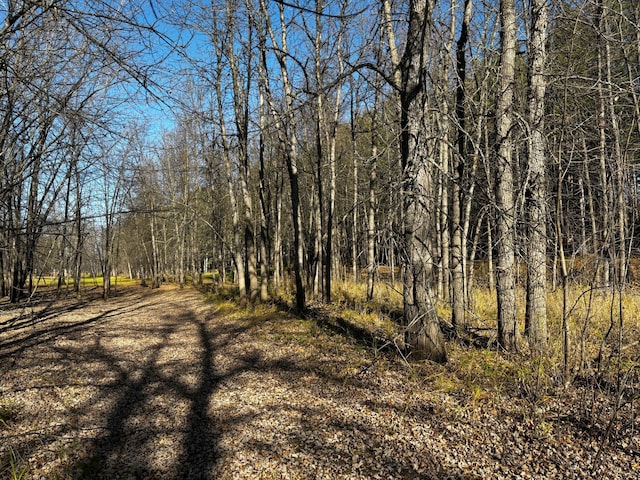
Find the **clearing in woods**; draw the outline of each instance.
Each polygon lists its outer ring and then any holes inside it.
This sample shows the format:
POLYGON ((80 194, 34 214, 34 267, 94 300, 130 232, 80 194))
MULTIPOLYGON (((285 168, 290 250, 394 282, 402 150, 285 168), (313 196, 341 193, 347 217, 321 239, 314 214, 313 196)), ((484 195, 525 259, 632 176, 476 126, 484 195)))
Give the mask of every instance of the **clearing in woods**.
POLYGON ((199 291, 165 286, 158 290, 128 286, 107 303, 86 293, 82 299, 46 300, 19 306, 0 303, 0 478, 206 479, 311 478, 639 478, 638 436, 635 430, 605 443, 601 425, 586 425, 580 405, 587 393, 578 389, 534 399, 511 392, 471 387, 462 390, 449 381, 462 366, 453 361, 445 367, 428 363, 409 366, 389 349, 384 352, 372 348, 365 338, 340 325, 316 318, 300 319, 270 306, 241 310, 228 304, 208 302, 199 291))

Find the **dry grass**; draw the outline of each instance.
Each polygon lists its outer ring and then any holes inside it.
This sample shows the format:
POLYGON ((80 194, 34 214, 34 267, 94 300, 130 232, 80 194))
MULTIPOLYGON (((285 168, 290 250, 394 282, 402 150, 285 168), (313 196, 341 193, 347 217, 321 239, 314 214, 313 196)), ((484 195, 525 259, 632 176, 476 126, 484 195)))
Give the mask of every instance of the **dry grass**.
MULTIPOLYGON (((454 374, 438 380, 446 391, 456 390, 481 397, 484 391, 496 392, 526 390, 530 396, 542 397, 553 384, 562 384, 563 345, 562 326, 563 315, 567 316, 569 331, 569 360, 572 380, 615 384, 620 378, 632 384, 640 364, 640 288, 628 285, 622 293, 606 289, 592 289, 588 286, 573 284, 568 288, 567 303, 563 309, 563 290, 549 291, 547 300, 549 344, 547 355, 542 359, 529 353, 526 337, 520 336, 520 354, 508 355, 496 351, 496 335, 497 309, 496 294, 485 287, 474 287, 471 306, 467 313, 471 336, 464 342, 450 342, 448 346, 451 369, 454 374), (489 345, 488 349, 470 345, 478 345, 489 345)), ((376 285, 374 298, 367 302, 365 284, 344 281, 335 284, 333 314, 364 330, 388 340, 399 334, 398 321, 402 311, 401 285, 381 282, 376 285)), ((525 291, 521 287, 517 293, 517 319, 521 335, 524 330, 525 304, 525 291)), ((451 309, 445 301, 439 301, 438 313, 445 322, 450 321, 451 309)))
MULTIPOLYGON (((548 354, 544 361, 529 354, 527 340, 524 336, 525 292, 521 287, 517 292, 517 318, 520 334, 520 355, 508 356, 495 352, 497 313, 496 293, 479 285, 473 288, 471 306, 467 312, 467 320, 475 342, 467 338, 473 344, 489 345, 489 350, 465 346, 463 342, 452 342, 448 347, 452 363, 460 362, 463 367, 469 363, 504 362, 513 364, 501 378, 515 384, 526 382, 535 375, 537 384, 546 385, 549 381, 560 382, 563 355, 562 326, 563 315, 567 316, 569 329, 570 367, 574 377, 597 376, 613 378, 621 371, 628 371, 640 367, 640 287, 628 285, 621 294, 610 289, 593 289, 588 286, 574 283, 568 287, 567 304, 563 310, 563 290, 548 291, 547 303, 549 343, 548 354)), ((376 282, 372 300, 366 300, 366 286, 364 282, 343 281, 333 282, 332 304, 319 306, 329 318, 339 318, 343 325, 349 325, 363 334, 369 335, 377 346, 389 344, 400 336, 399 322, 402 315, 402 285, 397 282, 393 285, 388 281, 376 282)), ((236 308, 234 297, 237 292, 231 288, 219 290, 214 299, 223 307, 236 308)), ((439 301, 437 307, 438 314, 446 322, 450 321, 451 309, 447 302, 439 301)), ((279 292, 279 299, 284 305, 294 302, 290 291, 279 292)))
MULTIPOLYGON (((58 276, 41 276, 37 278, 34 277, 34 283, 38 291, 48 291, 56 288, 58 281, 58 276)), ((101 287, 103 286, 103 276, 98 276, 94 277, 90 276, 82 276, 80 280, 80 288, 87 289, 101 287)), ((110 280, 112 286, 126 287, 140 284, 140 280, 122 275, 116 276, 118 277, 112 276, 110 280)), ((75 283, 74 277, 66 277, 62 289, 72 289, 75 283)))

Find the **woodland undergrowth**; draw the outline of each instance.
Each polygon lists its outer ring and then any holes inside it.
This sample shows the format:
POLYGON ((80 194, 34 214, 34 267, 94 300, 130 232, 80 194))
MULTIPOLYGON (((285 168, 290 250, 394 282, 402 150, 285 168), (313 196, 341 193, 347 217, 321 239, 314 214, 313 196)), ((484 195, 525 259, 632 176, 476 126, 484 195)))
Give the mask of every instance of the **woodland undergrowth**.
MULTIPOLYGON (((541 355, 532 353, 523 333, 519 338, 519 351, 512 353, 502 350, 496 342, 496 320, 497 310, 495 292, 483 287, 474 287, 467 315, 467 329, 455 332, 450 324, 450 307, 443 301, 437 303, 443 329, 448 333, 448 363, 442 370, 433 364, 409 362, 402 348, 402 333, 399 324, 402 314, 402 285, 378 282, 372 300, 366 300, 366 285, 344 280, 335 285, 332 303, 328 305, 319 301, 311 305, 307 314, 322 325, 344 333, 352 341, 372 350, 374 356, 396 357, 405 363, 411 375, 422 376, 434 390, 454 394, 471 403, 496 399, 512 399, 522 406, 522 414, 538 417, 553 403, 564 403, 567 409, 554 420, 569 418, 599 441, 629 443, 624 439, 638 431, 637 414, 640 403, 640 287, 627 285, 622 293, 603 288, 594 289, 587 285, 572 285, 569 289, 569 304, 563 313, 561 288, 550 290, 547 295, 549 339, 548 350, 541 355), (563 378, 562 316, 567 314, 570 333, 569 350, 570 378, 563 378)), ((525 292, 521 288, 518 292, 518 313, 519 333, 524 331, 525 292)), ((286 306, 288 300, 285 294, 281 299, 286 306)))

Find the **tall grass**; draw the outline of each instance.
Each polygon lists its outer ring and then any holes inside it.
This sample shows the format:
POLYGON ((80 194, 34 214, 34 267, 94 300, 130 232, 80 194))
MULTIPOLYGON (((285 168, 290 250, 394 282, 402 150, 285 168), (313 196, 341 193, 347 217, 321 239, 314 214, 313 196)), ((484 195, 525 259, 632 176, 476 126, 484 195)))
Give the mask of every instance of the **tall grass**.
MULTIPOLYGON (((628 285, 620 295, 611 289, 593 289, 588 285, 576 284, 569 285, 566 313, 568 320, 571 350, 569 356, 572 377, 597 374, 615 376, 620 368, 640 368, 640 289, 628 285)), ((402 285, 380 282, 376 285, 373 298, 367 301, 365 284, 349 281, 339 281, 334 284, 334 308, 340 310, 340 315, 361 326, 370 325, 372 329, 379 329, 383 323, 387 332, 391 332, 390 322, 397 324, 402 312, 402 285)), ((563 293, 561 289, 549 290, 547 296, 547 315, 549 338, 548 351, 543 361, 530 353, 524 332, 525 314, 525 293, 523 287, 517 290, 517 318, 520 335, 520 354, 515 361, 520 365, 532 362, 524 371, 515 369, 523 380, 542 367, 550 379, 560 377, 563 349, 562 336, 563 304, 563 293)), ((476 337, 484 337, 489 350, 496 350, 497 301, 495 291, 490 291, 487 287, 479 286, 472 289, 471 304, 467 311, 469 330, 476 337)), ((477 361, 487 363, 486 350, 449 345, 454 357, 460 355, 466 358, 462 363, 471 361, 468 356, 478 355, 477 361)), ((446 323, 450 321, 451 310, 447 302, 439 300, 437 312, 446 323)))

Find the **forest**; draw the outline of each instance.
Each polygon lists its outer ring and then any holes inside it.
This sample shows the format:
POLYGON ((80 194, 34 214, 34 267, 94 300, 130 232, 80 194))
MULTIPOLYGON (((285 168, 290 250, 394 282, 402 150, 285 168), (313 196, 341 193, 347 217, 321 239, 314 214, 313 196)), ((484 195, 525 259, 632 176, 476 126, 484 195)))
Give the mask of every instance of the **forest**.
MULTIPOLYGON (((45 301, 78 302, 61 313, 97 307, 97 291, 108 309, 140 287, 144 299, 191 298, 199 290, 220 310, 256 319, 281 315, 317 336, 338 332, 373 356, 372 365, 396 365, 398 378, 464 394, 474 404, 489 397, 524 398, 547 439, 547 426, 568 418, 602 444, 579 479, 611 466, 604 449, 613 447, 626 460, 619 478, 638 473, 640 448, 635 421, 640 385, 640 290, 637 285, 640 173, 640 3, 633 0, 223 0, 69 0, 0 0, 0 359, 41 346, 27 330, 54 320, 45 301), (538 412, 549 397, 563 405, 553 422, 538 412)), ((467 471, 414 465, 380 478, 466 478, 467 471)), ((217 341, 195 315, 184 321, 198 331, 205 352, 217 341)), ((0 391, 0 432, 17 418, 0 391)), ((10 471, 19 460, 13 449, 0 452, 0 467, 10 471)), ((206 478, 182 464, 174 478, 206 478)), ((370 478, 381 469, 371 467, 344 478, 370 478)), ((92 456, 75 472, 92 479, 92 456)), ((564 463, 557 478, 572 478, 564 463)), ((556 478, 545 469, 533 478, 556 478)), ((116 450, 97 450, 104 460, 116 450)), ((320 469, 317 478, 338 478, 320 469)), ((43 338, 54 341, 53 326, 43 338)), ((498 478, 485 471, 476 478, 498 478)))

